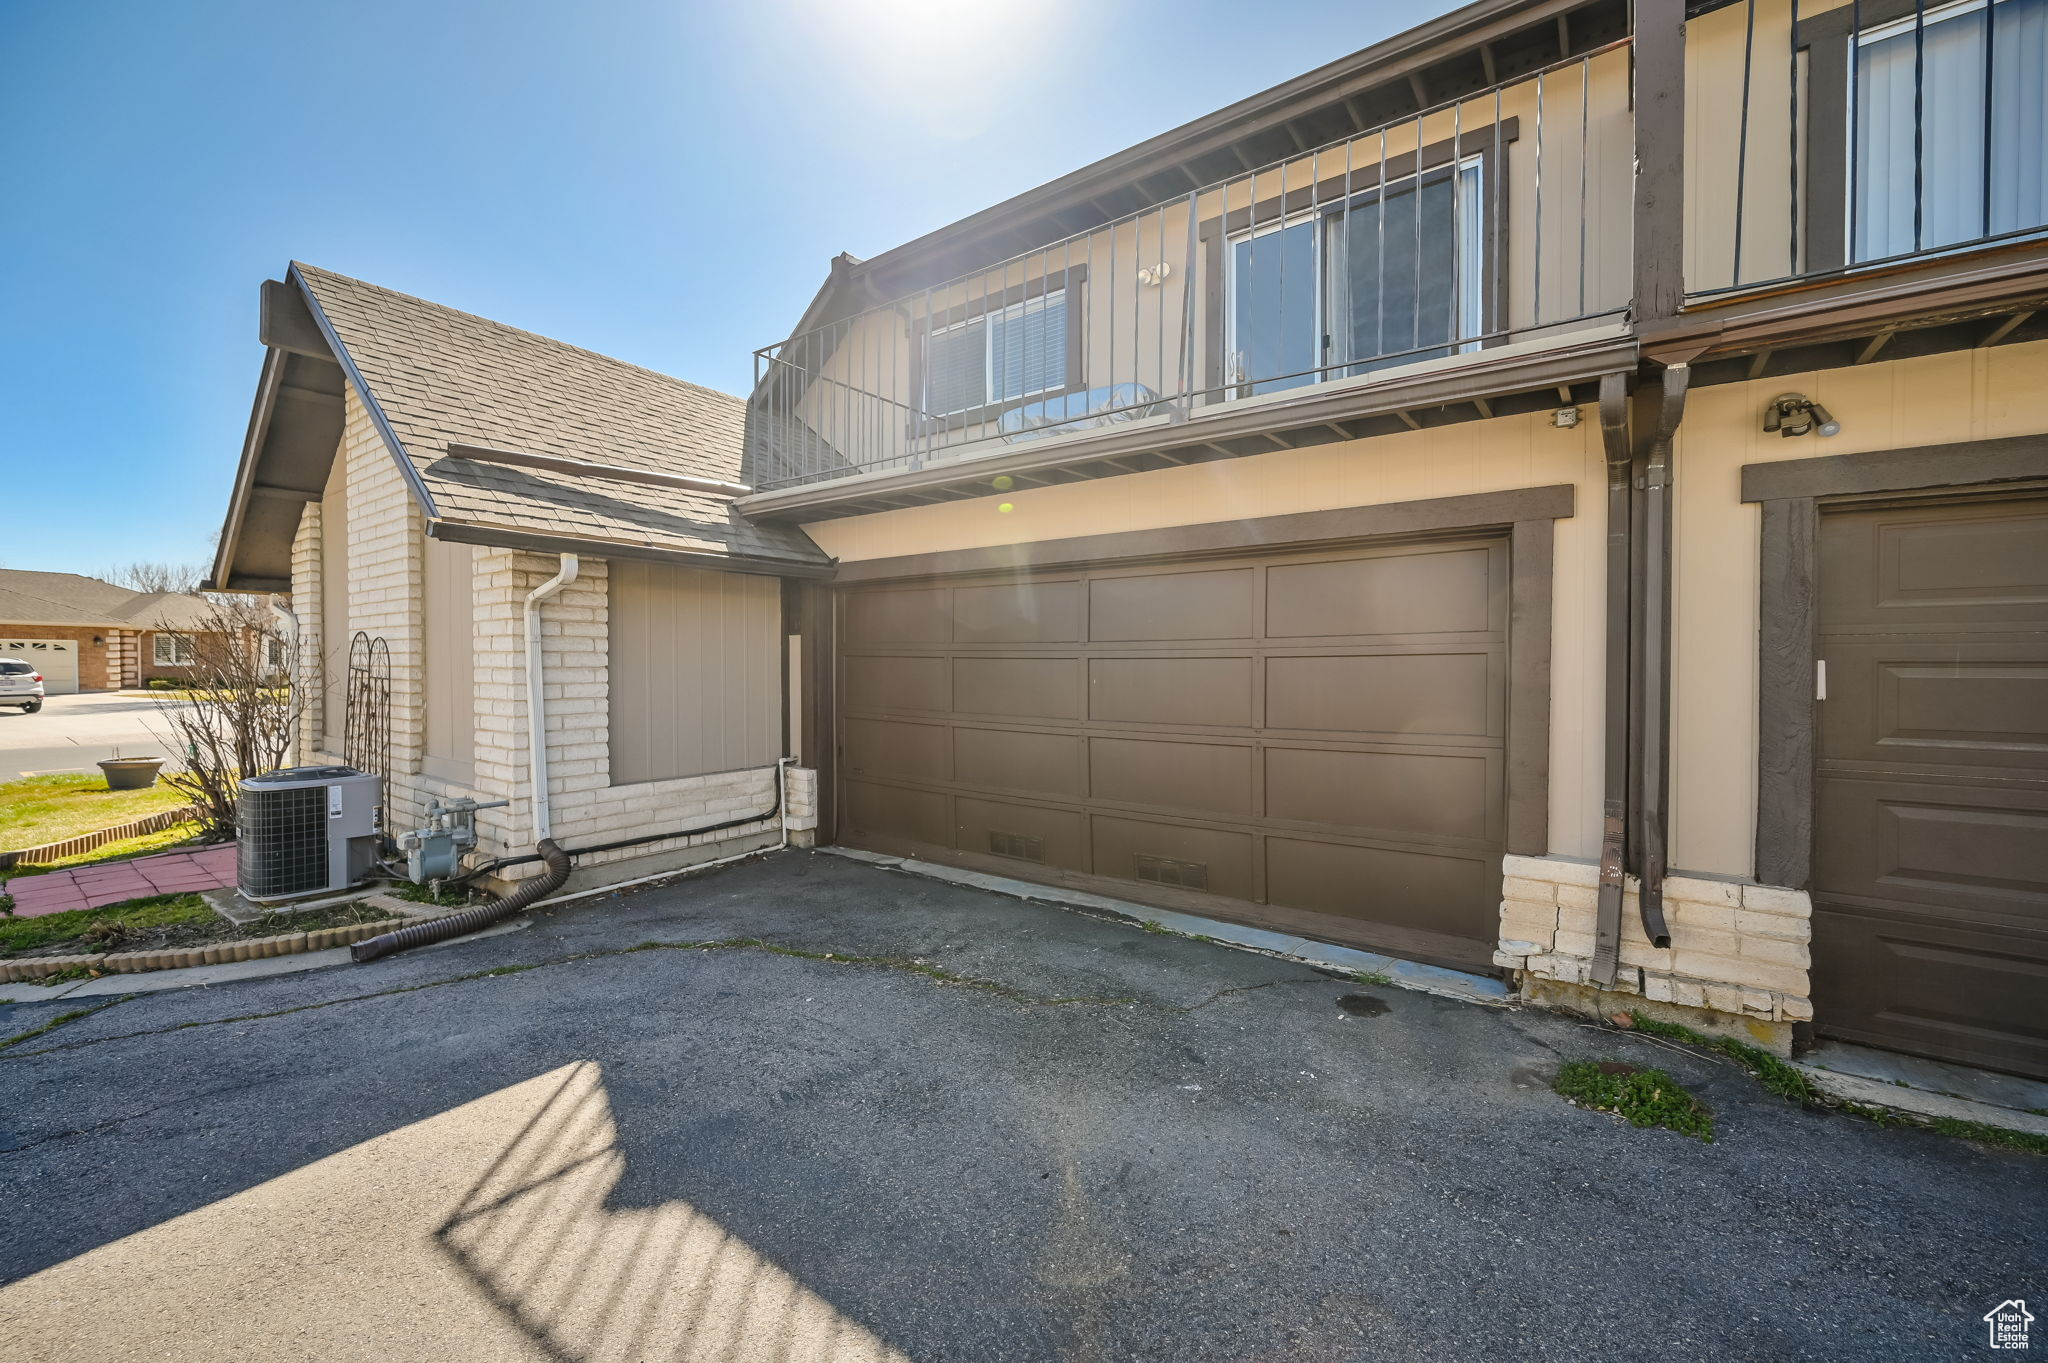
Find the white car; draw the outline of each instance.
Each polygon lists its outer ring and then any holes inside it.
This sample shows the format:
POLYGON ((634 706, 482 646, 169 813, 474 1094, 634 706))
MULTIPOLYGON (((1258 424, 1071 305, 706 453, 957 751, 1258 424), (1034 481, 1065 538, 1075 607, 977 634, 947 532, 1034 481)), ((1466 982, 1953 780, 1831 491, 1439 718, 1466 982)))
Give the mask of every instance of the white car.
POLYGON ((45 694, 43 677, 30 662, 17 658, 0 657, 0 706, 17 706, 26 714, 38 712, 42 707, 45 694))

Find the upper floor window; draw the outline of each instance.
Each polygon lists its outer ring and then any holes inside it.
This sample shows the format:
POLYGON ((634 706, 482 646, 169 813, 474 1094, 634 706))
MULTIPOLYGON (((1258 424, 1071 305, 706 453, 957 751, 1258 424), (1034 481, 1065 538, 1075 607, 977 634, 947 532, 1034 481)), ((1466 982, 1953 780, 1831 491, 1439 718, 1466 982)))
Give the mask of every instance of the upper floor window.
POLYGON ((192 639, 184 635, 159 632, 153 635, 153 655, 155 664, 161 666, 190 666, 196 663, 196 648, 192 639))
POLYGON ((1851 89, 1856 184, 1852 197, 1854 260, 1877 260, 2048 224, 2048 54, 2048 0, 1964 0, 1864 29, 1856 38, 1851 89))
POLYGON ((1036 395, 1065 389, 1069 383, 1069 330, 1067 290, 1059 287, 1007 306, 994 308, 934 331, 927 342, 925 415, 937 417, 974 413, 1036 395))
POLYGON ((1230 240, 1225 380, 1242 397, 1450 354, 1482 334, 1487 226, 1484 157, 1474 156, 1400 180, 1245 231, 1230 240))

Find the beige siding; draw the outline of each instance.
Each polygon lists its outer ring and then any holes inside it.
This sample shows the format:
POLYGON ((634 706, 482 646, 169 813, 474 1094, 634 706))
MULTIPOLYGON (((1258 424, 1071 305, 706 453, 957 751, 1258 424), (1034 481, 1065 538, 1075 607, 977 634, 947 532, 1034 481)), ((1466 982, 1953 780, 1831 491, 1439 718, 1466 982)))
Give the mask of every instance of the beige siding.
POLYGON ((345 728, 346 674, 350 634, 348 588, 348 517, 347 504, 348 460, 344 457, 336 457, 321 503, 321 543, 319 664, 322 681, 322 745, 331 752, 341 753, 345 728))
POLYGON ((476 621, 472 547, 426 538, 422 555, 425 659, 425 727, 422 771, 427 775, 466 784, 474 781, 474 750, 476 621))
POLYGON ((781 751, 780 585, 776 579, 633 562, 611 564, 610 641, 610 752, 612 784, 621 785, 773 764, 781 751))

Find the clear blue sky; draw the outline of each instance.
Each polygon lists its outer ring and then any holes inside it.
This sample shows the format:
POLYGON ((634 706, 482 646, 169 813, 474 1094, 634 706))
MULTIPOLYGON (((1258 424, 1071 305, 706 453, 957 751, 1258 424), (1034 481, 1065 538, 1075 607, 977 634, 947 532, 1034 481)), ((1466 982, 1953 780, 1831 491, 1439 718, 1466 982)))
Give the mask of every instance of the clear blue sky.
POLYGON ((709 6, 666 0, 179 0, 0 0, 0 537, 0 566, 90 572, 130 560, 203 560, 221 517, 262 357, 255 330, 258 285, 297 258, 727 390, 744 391, 754 348, 785 334, 839 250, 872 254, 1452 8, 1441 0, 1245 4, 1210 0, 764 0, 709 6))

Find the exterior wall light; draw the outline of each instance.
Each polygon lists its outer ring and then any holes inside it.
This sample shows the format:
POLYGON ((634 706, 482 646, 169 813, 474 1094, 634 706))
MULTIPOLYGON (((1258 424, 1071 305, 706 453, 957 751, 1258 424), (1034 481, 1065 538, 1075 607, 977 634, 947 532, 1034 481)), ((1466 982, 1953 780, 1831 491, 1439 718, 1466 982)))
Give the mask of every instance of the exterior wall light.
POLYGON ((1762 428, 1765 433, 1775 432, 1786 438, 1814 434, 1827 438, 1839 434, 1841 425, 1822 404, 1797 393, 1788 393, 1775 398, 1765 409, 1762 428))

